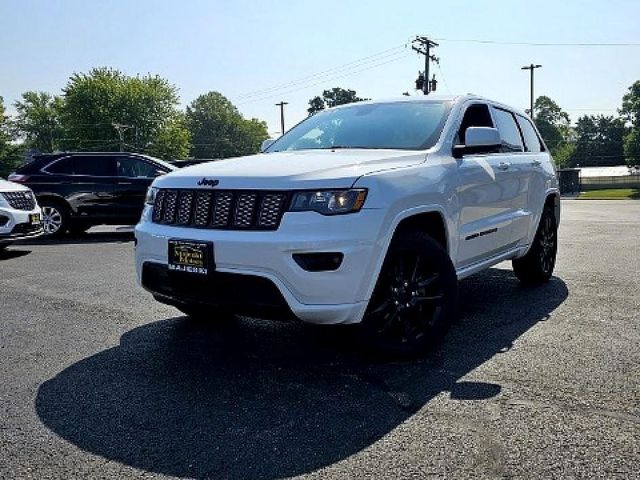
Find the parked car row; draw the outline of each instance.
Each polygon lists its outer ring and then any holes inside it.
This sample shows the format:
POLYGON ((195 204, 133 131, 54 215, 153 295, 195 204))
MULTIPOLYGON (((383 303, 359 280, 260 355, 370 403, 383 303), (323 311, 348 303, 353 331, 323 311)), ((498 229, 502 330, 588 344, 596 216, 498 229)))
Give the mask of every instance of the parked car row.
POLYGON ((142 211, 146 191, 155 178, 177 168, 159 159, 143 155, 114 152, 104 153, 68 152, 62 153, 37 155, 32 162, 20 168, 8 177, 10 181, 20 184, 32 190, 42 210, 42 228, 45 235, 58 236, 66 232, 81 233, 96 225, 136 224, 142 211))
POLYGON ((0 179, 0 250, 5 249, 9 245, 17 240, 36 237, 42 234, 41 215, 41 210, 33 193, 29 188, 18 184, 0 179))

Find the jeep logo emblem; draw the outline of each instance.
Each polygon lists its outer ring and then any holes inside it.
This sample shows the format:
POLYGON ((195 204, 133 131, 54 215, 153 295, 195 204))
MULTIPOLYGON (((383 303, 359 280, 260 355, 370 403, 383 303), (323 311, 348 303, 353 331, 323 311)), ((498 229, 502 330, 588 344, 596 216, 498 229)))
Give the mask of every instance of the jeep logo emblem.
POLYGON ((214 187, 218 185, 219 184, 219 180, 215 179, 208 179, 205 177, 197 183, 200 186, 207 186, 214 187))

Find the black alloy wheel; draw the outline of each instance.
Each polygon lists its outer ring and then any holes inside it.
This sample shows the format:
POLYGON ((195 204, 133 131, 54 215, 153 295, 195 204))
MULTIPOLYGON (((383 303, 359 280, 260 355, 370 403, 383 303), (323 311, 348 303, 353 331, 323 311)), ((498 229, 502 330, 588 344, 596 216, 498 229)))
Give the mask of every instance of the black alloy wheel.
POLYGON ((362 324, 362 328, 367 347, 375 352, 388 356, 412 357, 423 354, 443 337, 455 317, 457 294, 457 277, 453 266, 446 251, 432 238, 422 232, 408 232, 393 240, 384 263, 362 324))
POLYGON ((551 277, 555 267, 558 245, 557 224, 553 208, 549 206, 544 208, 534 240, 529 250, 525 256, 513 260, 513 269, 516 276, 523 284, 530 285, 537 285, 548 281, 551 277))

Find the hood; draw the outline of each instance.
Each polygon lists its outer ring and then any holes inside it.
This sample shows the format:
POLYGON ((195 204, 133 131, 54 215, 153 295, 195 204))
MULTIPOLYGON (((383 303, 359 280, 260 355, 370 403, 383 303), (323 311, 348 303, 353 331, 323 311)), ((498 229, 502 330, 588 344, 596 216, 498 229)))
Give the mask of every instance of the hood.
POLYGON ((221 189, 268 189, 283 190, 323 188, 350 188, 360 176, 378 171, 404 167, 423 162, 427 155, 423 152, 396 150, 335 149, 337 150, 311 150, 267 153, 210 162, 196 165, 178 170, 156 179, 153 186, 169 188, 199 188, 198 182, 205 178, 210 181, 218 181, 216 186, 221 189))
POLYGON ((0 192, 26 191, 27 191, 31 190, 29 188, 23 185, 21 185, 17 183, 11 182, 1 179, 0 180, 0 192))

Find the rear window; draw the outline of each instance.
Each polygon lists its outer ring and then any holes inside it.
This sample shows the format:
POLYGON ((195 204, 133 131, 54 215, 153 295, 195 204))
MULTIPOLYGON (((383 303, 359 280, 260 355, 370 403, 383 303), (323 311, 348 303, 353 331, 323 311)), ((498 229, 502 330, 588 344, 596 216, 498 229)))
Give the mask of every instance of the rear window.
POLYGON ((516 115, 517 122, 521 129, 524 138, 526 150, 529 152, 536 153, 543 151, 543 147, 541 142, 534 128, 529 120, 519 115, 516 115))
POLYGON ((46 171, 53 174, 66 175, 81 175, 102 177, 115 176, 115 158, 95 156, 75 156, 55 161, 45 168, 46 171))
POLYGON ((505 152, 520 152, 524 151, 520 132, 513 115, 511 112, 493 107, 493 114, 497 129, 498 129, 502 140, 502 150, 505 152))
POLYGON ((75 170, 75 158, 66 158, 56 161, 51 164, 45 167, 45 170, 50 173, 59 174, 74 174, 75 170))

